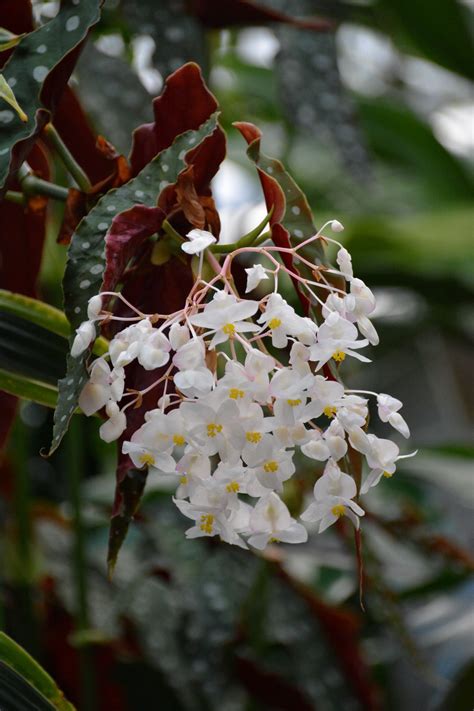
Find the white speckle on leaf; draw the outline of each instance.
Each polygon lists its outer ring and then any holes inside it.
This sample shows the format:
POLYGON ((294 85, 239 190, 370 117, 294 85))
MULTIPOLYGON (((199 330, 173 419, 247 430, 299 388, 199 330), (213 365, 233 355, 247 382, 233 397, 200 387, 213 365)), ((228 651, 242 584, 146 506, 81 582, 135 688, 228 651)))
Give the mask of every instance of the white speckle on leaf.
POLYGON ((44 44, 42 44, 37 47, 36 52, 39 54, 44 54, 47 50, 47 46, 44 44))
POLYGON ((81 310, 79 306, 76 306, 74 309, 74 313, 79 314, 81 310))
POLYGON ((72 16, 67 20, 65 26, 67 32, 76 30, 79 26, 80 22, 79 16, 75 15, 73 16, 72 16))
POLYGON ((0 155, 4 155, 8 153, 9 149, 10 148, 6 147, 0 150, 0 155))
POLYGON ((66 414, 65 416, 64 414, 60 419, 61 422, 64 422, 67 418, 66 414))
POLYGON ((159 186, 160 191, 162 190, 169 185, 169 182, 165 180, 161 180, 163 181, 160 181, 159 186))
POLYGON ((14 116, 13 112, 9 110, 2 110, 4 111, 0 111, 0 123, 4 124, 8 124, 9 123, 13 120, 14 116))
POLYGON ((144 196, 144 192, 141 190, 136 190, 135 192, 135 196, 138 198, 142 198, 144 196))
POLYGON ((17 81, 15 77, 10 77, 7 82, 10 87, 11 88, 12 88, 16 85, 17 81))
POLYGON ((90 268, 90 273, 94 275, 95 275, 99 274, 103 272, 103 265, 99 264, 96 264, 90 268))
POLYGON ((47 67, 42 65, 39 65, 33 69, 33 71, 32 75, 35 80, 36 81, 40 83, 40 82, 45 81, 44 80, 48 74, 49 71, 47 67))
POLYGON ((89 280, 85 279, 86 280, 82 280, 79 285, 81 289, 87 289, 91 284, 91 282, 89 280))
POLYGON ((98 229, 101 230, 107 230, 108 228, 108 223, 106 222, 102 222, 98 224, 98 229))
POLYGON ((274 173, 273 172, 273 168, 274 167, 270 166, 267 168, 267 172, 270 174, 274 173))
POLYGON ((296 215, 299 215, 301 211, 300 207, 298 206, 293 206, 291 209, 292 213, 296 215))
POLYGON ((81 247, 85 250, 89 248, 90 247, 90 243, 86 241, 82 243, 81 247))
POLYGON ((183 160, 186 154, 186 150, 182 150, 179 154, 178 156, 179 160, 183 160))
POLYGON ((169 169, 169 166, 167 164, 163 164, 162 167, 162 171, 166 173, 169 169))
POLYGON ((303 232, 301 230, 297 229, 295 230, 294 231, 294 235, 299 238, 302 238, 303 236, 303 232))
POLYGON ((107 211, 110 212, 114 212, 116 210, 116 206, 114 205, 110 205, 107 207, 107 211))

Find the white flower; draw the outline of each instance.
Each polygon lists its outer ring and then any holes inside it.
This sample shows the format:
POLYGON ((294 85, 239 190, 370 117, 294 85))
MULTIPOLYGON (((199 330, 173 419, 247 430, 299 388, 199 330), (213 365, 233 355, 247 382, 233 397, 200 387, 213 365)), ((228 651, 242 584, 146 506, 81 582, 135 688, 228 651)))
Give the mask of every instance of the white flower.
POLYGON ((99 429, 99 434, 102 440, 109 443, 119 438, 126 428, 126 418, 125 413, 121 411, 116 403, 110 400, 106 407, 106 412, 109 418, 99 429))
POLYGON ((396 462, 401 459, 408 458, 416 455, 417 451, 411 453, 406 455, 399 455, 399 449, 397 445, 390 440, 379 438, 372 434, 367 435, 370 447, 366 453, 367 463, 372 470, 361 487, 361 494, 367 493, 369 489, 379 483, 382 476, 389 478, 395 473, 396 467, 396 462))
POLYGON ((294 452, 280 449, 278 441, 270 435, 266 434, 252 452, 248 450, 246 462, 254 469, 258 481, 263 487, 281 492, 283 491, 283 482, 289 479, 295 471, 295 466, 292 460, 294 452))
POLYGON ((76 330, 76 334, 71 349, 71 357, 77 357, 83 353, 96 338, 96 327, 92 321, 84 321, 76 330))
POLYGON ((197 450, 190 448, 176 464, 176 472, 180 477, 180 482, 176 492, 177 498, 186 498, 192 495, 203 480, 210 478, 211 469, 210 460, 207 456, 202 454, 197 450))
POLYGON ((245 271, 247 274, 247 280, 246 293, 247 293, 255 289, 261 281, 268 278, 267 270, 260 265, 261 264, 257 264, 249 268, 246 268, 245 271))
POLYGON ((170 358, 169 353, 171 346, 169 341, 164 334, 154 328, 153 330, 146 338, 142 344, 138 354, 138 360, 140 364, 146 370, 153 370, 166 364, 170 358))
POLYGON ((332 220, 331 223, 331 229, 335 232, 341 232, 344 230, 344 226, 337 220, 332 220))
POLYGON ((252 534, 248 540, 248 544, 262 551, 269 542, 301 543, 306 541, 308 536, 305 528, 294 520, 290 515, 288 509, 275 492, 271 492, 260 500, 256 505, 250 516, 250 530, 252 534))
POLYGON ((257 301, 245 300, 237 301, 236 296, 220 291, 214 294, 213 300, 206 305, 202 313, 190 317, 189 321, 195 326, 203 327, 209 330, 206 335, 214 334, 208 348, 213 349, 217 345, 226 341, 239 333, 259 330, 257 325, 244 320, 255 314, 259 305, 257 301))
POLYGON ((318 333, 318 342, 310 347, 311 356, 311 360, 318 361, 316 370, 332 358, 337 362, 341 362, 345 359, 346 355, 350 355, 364 362, 371 362, 368 358, 357 353, 355 349, 359 349, 369 345, 367 340, 357 340, 358 334, 356 327, 351 323, 342 317, 336 312, 332 312, 320 327, 318 333))
POLYGON ((264 313, 258 318, 258 323, 263 324, 263 330, 268 329, 271 333, 272 343, 275 348, 285 348, 287 344, 289 335, 299 338, 303 343, 308 344, 314 343, 317 326, 308 320, 297 315, 293 308, 277 293, 272 293, 268 299, 264 313))
POLYGON ((190 339, 190 335, 188 327, 177 322, 171 325, 169 332, 169 338, 172 349, 176 351, 181 347, 185 345, 190 339))
POLYGON ((359 527, 359 517, 364 515, 363 509, 352 500, 357 493, 357 489, 354 480, 348 475, 342 472, 333 460, 329 460, 323 475, 316 483, 314 487, 314 496, 315 500, 301 516, 301 520, 319 523, 318 532, 320 533, 338 520, 341 516, 346 515, 353 523, 355 527, 359 527))
POLYGON ((353 272, 351 256, 345 248, 341 247, 337 253, 336 260, 339 266, 341 274, 344 276, 347 281, 351 281, 353 277, 353 272))
POLYGON ((411 435, 407 424, 403 417, 397 412, 403 406, 401 401, 381 392, 377 397, 378 411, 378 415, 382 422, 388 422, 407 439, 411 435))
POLYGON ((194 369, 190 369, 175 373, 173 378, 176 388, 187 397, 201 397, 210 393, 214 384, 214 376, 205 366, 194 369))
POLYGON ((344 431, 340 424, 337 420, 333 420, 328 428, 324 431, 313 430, 311 434, 311 439, 301 447, 301 451, 308 457, 320 461, 325 461, 331 458, 335 461, 337 461, 344 457, 347 451, 347 445, 344 431))
POLYGON ((102 297, 100 294, 90 298, 88 304, 88 309, 87 313, 88 315, 88 319, 92 321, 98 317, 102 309, 102 297))
POLYGON ((187 436, 196 449, 210 456, 218 452, 222 460, 235 460, 244 445, 245 439, 244 433, 239 421, 239 410, 234 400, 227 400, 217 408, 197 402, 185 402, 180 407, 180 412, 186 424, 187 436))
POLYGON ((201 253, 203 251, 212 244, 216 242, 216 238, 209 232, 201 229, 193 229, 186 235, 190 241, 181 243, 181 249, 185 252, 192 255, 201 253))
POLYGON ((109 400, 118 401, 122 398, 125 381, 125 376, 123 368, 114 368, 112 372, 107 362, 104 358, 98 358, 93 362, 90 373, 90 379, 84 387, 79 397, 79 406, 86 416, 90 416, 99 410, 107 404, 109 400))

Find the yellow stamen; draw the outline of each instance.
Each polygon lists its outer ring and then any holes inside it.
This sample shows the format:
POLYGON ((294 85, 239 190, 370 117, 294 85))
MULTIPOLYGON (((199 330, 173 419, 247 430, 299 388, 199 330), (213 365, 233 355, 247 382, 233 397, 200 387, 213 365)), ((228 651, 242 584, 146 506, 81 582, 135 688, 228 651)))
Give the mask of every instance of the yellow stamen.
POLYGON ((271 537, 268 542, 271 543, 278 543, 280 542, 278 538, 274 537, 271 537))
POLYGON ((139 460, 141 464, 149 466, 153 466, 155 463, 155 459, 152 454, 146 453, 144 453, 139 456, 139 460))
POLYGON ((181 446, 185 444, 185 440, 184 436, 176 434, 173 437, 173 443, 177 446, 181 446))
POLYGON ((204 532, 208 534, 212 534, 214 519, 215 519, 214 515, 210 514, 205 514, 201 516, 201 522, 200 529, 204 532))
POLYGON ((281 326, 281 320, 277 318, 272 318, 268 323, 268 327, 273 330, 281 326))
POLYGON ((237 481, 233 481, 228 484, 227 483, 226 490, 230 493, 238 493, 240 490, 240 486, 237 481))
POLYGON ((384 471, 383 473, 383 477, 387 478, 391 478, 393 475, 394 474, 387 471, 384 471))
POLYGON ((243 398, 245 396, 245 392, 242 390, 235 388, 231 388, 229 391, 229 397, 234 400, 243 398))
POLYGON ((325 415, 329 418, 333 418, 337 411, 337 408, 333 406, 326 406, 323 411, 324 415, 325 415))
POLYGON ((301 399, 288 399, 287 402, 291 407, 295 407, 301 404, 301 399))
POLYGON ((279 467, 278 463, 274 460, 271 460, 266 462, 263 466, 265 472, 270 473, 274 473, 278 471, 279 467))
POLYGON ((341 362, 345 360, 346 356, 346 355, 343 351, 337 350, 339 351, 335 351, 332 355, 332 358, 337 362, 341 362))
POLYGON ((182 485, 186 485, 188 483, 188 479, 186 475, 184 475, 180 478, 180 482, 182 485))
POLYGON ((339 518, 340 517, 344 515, 345 515, 346 509, 346 508, 343 504, 339 504, 334 506, 331 510, 332 514, 339 518))
POLYGON ((207 435, 212 438, 222 431, 223 428, 222 425, 214 423, 209 423, 207 426, 207 435))
POLYGON ((250 431, 246 433, 246 440, 251 443, 257 443, 261 440, 262 436, 263 435, 259 432, 255 431, 250 431))
POLYGON ((230 323, 228 323, 223 326, 222 331, 227 335, 231 337, 234 336, 236 330, 234 324, 230 323))

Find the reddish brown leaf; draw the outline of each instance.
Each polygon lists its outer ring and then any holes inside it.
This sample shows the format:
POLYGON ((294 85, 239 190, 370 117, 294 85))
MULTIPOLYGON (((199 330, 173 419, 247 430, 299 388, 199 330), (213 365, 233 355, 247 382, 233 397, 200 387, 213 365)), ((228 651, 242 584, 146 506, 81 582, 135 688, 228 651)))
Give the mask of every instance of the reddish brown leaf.
POLYGON ((90 181, 94 185, 110 177, 111 169, 110 159, 96 146, 97 138, 90 124, 75 93, 74 93, 68 85, 65 89, 57 108, 53 122, 62 139, 76 160, 86 173, 90 181))
POLYGON ((176 186, 176 191, 177 205, 183 212, 185 217, 192 226, 196 228, 203 229, 206 223, 206 213, 201 203, 194 184, 194 168, 191 164, 188 168, 180 173, 176 186))
POLYGON ((303 19, 295 18, 249 0, 211 0, 189 0, 190 9, 206 27, 217 28, 224 28, 237 25, 264 25, 270 23, 282 23, 317 31, 326 31, 334 28, 334 24, 328 20, 318 17, 303 19))
POLYGON ((137 205, 121 213, 114 218, 110 229, 106 237, 106 268, 103 279, 103 291, 111 291, 121 279, 125 268, 132 257, 147 238, 159 230, 165 217, 164 212, 158 207, 152 208, 141 205, 137 205))
MULTIPOLYGON (((188 63, 169 76, 162 94, 153 101, 154 122, 138 127, 134 133, 130 161, 134 177, 159 151, 170 146, 176 136, 190 129, 197 129, 218 107, 217 101, 205 84, 199 67, 194 63, 188 63)), ((225 136, 220 128, 197 148, 195 155, 189 154, 189 162, 196 166, 195 180, 196 188, 200 193, 204 182, 208 184, 225 155, 225 136)))

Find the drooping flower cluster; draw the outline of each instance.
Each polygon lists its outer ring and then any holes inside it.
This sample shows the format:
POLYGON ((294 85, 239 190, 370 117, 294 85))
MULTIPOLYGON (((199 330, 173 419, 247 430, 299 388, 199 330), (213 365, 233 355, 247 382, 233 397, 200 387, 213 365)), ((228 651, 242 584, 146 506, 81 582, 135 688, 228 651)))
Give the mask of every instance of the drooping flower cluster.
MULTIPOLYGON (((272 246, 235 249, 221 264, 213 257, 209 260, 217 275, 207 283, 199 275, 183 309, 173 314, 143 314, 117 294, 107 292, 90 300, 88 318, 78 329, 71 353, 76 357, 85 351, 96 336, 96 323, 105 317, 103 298, 121 298, 137 316, 110 341, 108 353, 92 363, 89 380, 78 401, 86 416, 104 408, 108 419, 100 427, 101 438, 108 442, 118 439, 126 428, 126 409, 140 402, 143 395, 157 387, 156 408, 146 412, 144 424, 121 445, 136 467, 176 476, 175 505, 193 524, 187 531, 188 538, 217 535, 228 543, 262 549, 272 541, 295 543, 307 540, 306 528, 292 518, 282 498, 285 484, 296 472, 295 455, 324 464, 324 471, 314 484, 313 498, 301 516, 302 521, 315 523, 320 533, 345 514, 357 528, 364 511, 357 500, 384 477, 393 476, 400 453, 396 443, 367 433, 368 396, 375 396, 380 419, 408 437, 409 429, 399 411, 403 403, 389 395, 346 390, 338 378, 338 367, 348 356, 369 363, 359 350, 378 343, 378 336, 369 318, 375 307, 374 295, 361 280, 353 277, 350 254, 339 244, 336 270, 319 270, 318 280, 307 280, 276 259, 275 253, 285 251, 272 246), (240 253, 255 254, 270 261, 271 269, 259 263, 247 269, 247 293, 254 290, 262 280, 273 278, 274 291, 257 301, 238 296, 229 277, 231 261, 240 253), (286 271, 306 289, 313 304, 320 304, 323 321, 319 326, 312 318, 299 315, 277 291, 279 271, 286 271), (159 376, 146 390, 125 392, 125 366, 136 360, 147 371, 159 370, 159 376), (365 456, 368 472, 359 490, 349 470, 348 446, 365 456), (344 277, 349 290, 336 289, 327 277, 332 273, 344 277)), ((182 246, 187 253, 203 254, 215 240, 210 234, 196 229, 182 246)), ((298 259, 316 272, 318 268, 298 254, 298 259)), ((295 256, 304 244, 287 250, 295 256)), ((343 227, 334 220, 332 228, 339 232, 343 227)), ((321 238, 321 232, 306 242, 321 238)))

